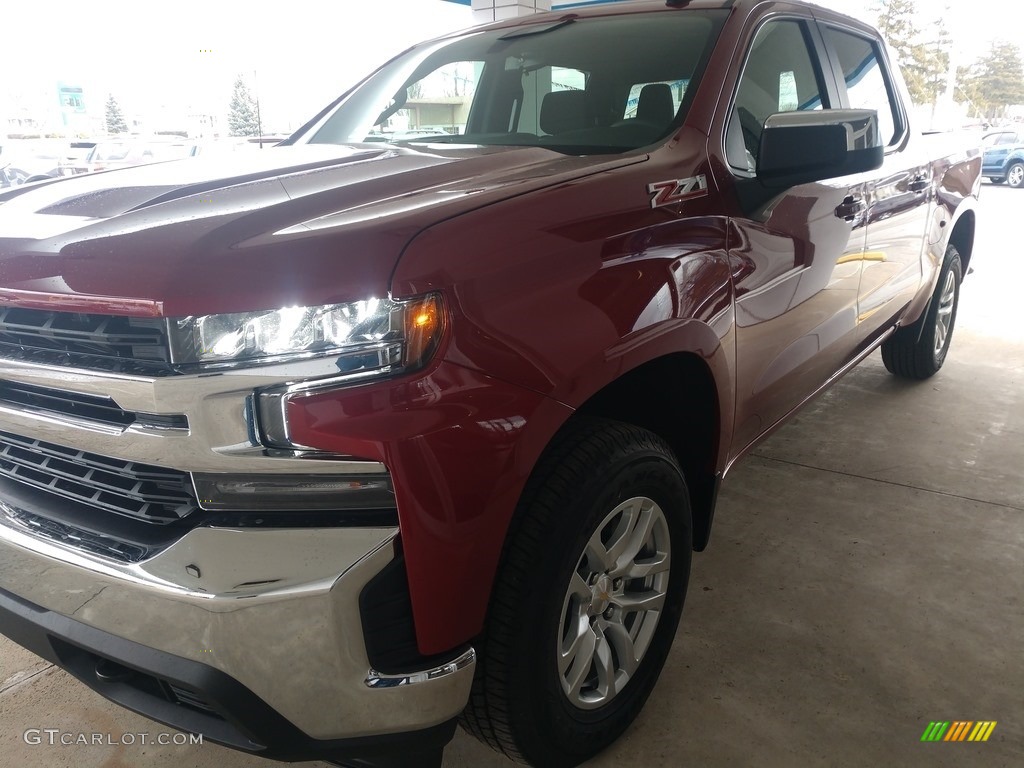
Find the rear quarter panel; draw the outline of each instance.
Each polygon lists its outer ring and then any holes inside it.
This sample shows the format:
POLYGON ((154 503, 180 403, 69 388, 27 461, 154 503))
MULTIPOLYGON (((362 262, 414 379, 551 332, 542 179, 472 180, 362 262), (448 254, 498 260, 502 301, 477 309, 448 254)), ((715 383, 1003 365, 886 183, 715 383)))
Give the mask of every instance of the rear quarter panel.
MULTIPOLYGON (((973 139, 961 134, 935 134, 924 137, 931 157, 935 158, 931 164, 932 176, 935 180, 934 188, 935 202, 931 210, 923 258, 924 275, 921 289, 905 313, 902 324, 906 326, 917 321, 926 310, 937 281, 946 251, 955 233, 958 238, 968 238, 972 244, 982 177, 982 153, 980 145, 973 139)), ((965 277, 973 259, 973 249, 964 249, 963 240, 959 240, 963 270, 965 277)))

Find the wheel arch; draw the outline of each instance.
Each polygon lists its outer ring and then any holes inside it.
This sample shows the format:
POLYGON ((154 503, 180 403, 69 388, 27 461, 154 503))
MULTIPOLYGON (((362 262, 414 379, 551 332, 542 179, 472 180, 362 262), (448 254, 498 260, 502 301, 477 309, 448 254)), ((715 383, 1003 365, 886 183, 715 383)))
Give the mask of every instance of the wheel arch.
POLYGON ((973 209, 964 211, 957 219, 951 231, 947 245, 953 245, 957 250, 960 256, 963 276, 967 275, 973 253, 976 229, 976 215, 973 209))
POLYGON ((1024 167, 1024 155, 1018 154, 1014 154, 1007 159, 1003 167, 1003 177, 1007 184, 1010 184, 1010 173, 1014 166, 1020 165, 1024 167))
POLYGON ((657 434, 669 444, 681 466, 689 489, 694 529, 694 549, 701 552, 708 543, 720 476, 717 466, 722 440, 722 412, 718 385, 711 368, 701 356, 691 352, 677 352, 653 359, 620 376, 592 395, 577 410, 577 415, 612 419, 641 427, 657 434))

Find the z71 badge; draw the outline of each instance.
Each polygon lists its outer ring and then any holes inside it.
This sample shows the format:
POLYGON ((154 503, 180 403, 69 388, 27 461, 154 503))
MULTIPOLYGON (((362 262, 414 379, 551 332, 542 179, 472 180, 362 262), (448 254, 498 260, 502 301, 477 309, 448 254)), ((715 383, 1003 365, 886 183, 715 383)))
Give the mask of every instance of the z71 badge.
POLYGON ((648 193, 652 195, 651 204, 652 208, 665 206, 709 195, 706 175, 699 175, 695 177, 652 183, 647 186, 648 193))

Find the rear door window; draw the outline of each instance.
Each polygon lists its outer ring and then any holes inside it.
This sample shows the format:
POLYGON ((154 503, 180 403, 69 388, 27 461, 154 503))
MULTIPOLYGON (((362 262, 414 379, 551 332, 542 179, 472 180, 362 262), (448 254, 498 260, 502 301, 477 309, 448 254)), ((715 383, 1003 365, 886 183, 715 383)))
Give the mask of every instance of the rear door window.
POLYGON ((827 42, 834 48, 841 70, 842 80, 847 92, 849 107, 856 109, 869 109, 878 111, 880 136, 888 147, 902 139, 903 129, 890 81, 876 42, 856 34, 826 26, 824 32, 827 42))

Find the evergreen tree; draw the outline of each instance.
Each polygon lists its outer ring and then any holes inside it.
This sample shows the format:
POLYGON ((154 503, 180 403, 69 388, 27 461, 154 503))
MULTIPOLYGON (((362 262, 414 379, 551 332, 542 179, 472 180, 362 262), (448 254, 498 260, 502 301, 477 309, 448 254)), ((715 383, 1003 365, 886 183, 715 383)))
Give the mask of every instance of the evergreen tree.
POLYGON ((980 74, 980 66, 975 65, 958 67, 956 83, 956 99, 966 101, 968 105, 968 115, 980 118, 986 117, 986 106, 979 90, 980 74))
POLYGON ((256 102, 250 92, 243 78, 239 76, 234 83, 233 92, 229 108, 228 124, 230 136, 259 136, 260 129, 256 102))
POLYGON ((961 68, 959 74, 959 83, 962 94, 969 98, 979 111, 988 117, 1003 117, 1007 106, 1024 104, 1024 64, 1019 46, 1004 40, 993 44, 991 51, 971 68, 961 68))
POLYGON ((916 7, 915 0, 879 0, 876 10, 878 14, 877 28, 890 44, 895 48, 902 44, 911 44, 918 35, 918 30, 915 23, 916 7))
POLYGON ((105 123, 106 131, 110 134, 128 133, 128 127, 118 103, 113 95, 109 95, 105 107, 105 123))
MULTIPOLYGON (((924 68, 922 73, 925 94, 928 98, 921 103, 937 103, 946 90, 949 73, 952 64, 951 57, 953 42, 945 23, 945 14, 938 17, 930 26, 930 40, 923 44, 924 68)), ((946 12, 950 11, 947 5, 946 12)))
POLYGON ((896 56, 912 99, 918 105, 933 104, 944 91, 946 75, 950 65, 949 50, 951 43, 942 18, 930 26, 927 38, 916 22, 917 9, 915 0, 879 0, 877 7, 878 17, 877 26, 896 56))

